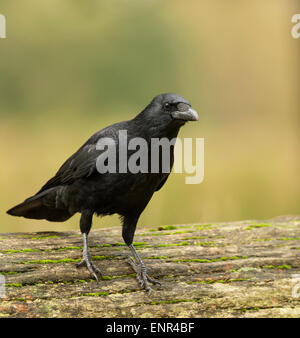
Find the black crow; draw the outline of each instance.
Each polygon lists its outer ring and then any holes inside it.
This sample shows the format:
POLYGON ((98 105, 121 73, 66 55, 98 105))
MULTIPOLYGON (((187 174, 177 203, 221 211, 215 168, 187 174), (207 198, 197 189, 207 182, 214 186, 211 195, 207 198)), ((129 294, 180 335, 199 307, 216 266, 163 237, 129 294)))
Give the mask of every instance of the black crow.
MULTIPOLYGON (((127 143, 136 138, 142 138, 151 150, 151 140, 165 138, 169 140, 176 139, 179 129, 188 121, 198 121, 198 115, 187 100, 177 94, 160 94, 154 98, 146 108, 133 119, 114 124, 99 131, 89 138, 60 168, 54 177, 49 180, 35 195, 7 211, 8 214, 33 219, 45 219, 51 221, 64 222, 78 212, 81 213, 80 224, 80 229, 83 236, 83 253, 81 262, 76 265, 80 267, 85 265, 97 281, 97 273, 101 274, 100 270, 94 265, 88 247, 88 235, 91 228, 93 215, 104 215, 119 214, 123 222, 122 237, 129 248, 134 258, 129 257, 129 262, 137 274, 138 281, 146 291, 151 292, 150 283, 158 283, 149 277, 145 266, 132 244, 137 222, 141 214, 155 192, 162 188, 167 179, 170 172, 162 169, 163 154, 160 147, 158 170, 152 173, 150 169, 146 172, 140 172, 134 173, 128 170, 113 172, 100 172, 96 162, 100 155, 107 151, 108 147, 99 149, 99 141, 109 138, 119 145, 119 131, 126 131, 127 143)), ((170 170, 174 160, 173 145, 169 154, 170 170)), ((151 151, 147 155, 149 165, 151 162, 151 151)), ((128 156, 125 161, 133 151, 128 150, 128 156)), ((102 163, 107 166, 107 161, 102 163)), ((119 156, 120 150, 116 150, 119 156)))

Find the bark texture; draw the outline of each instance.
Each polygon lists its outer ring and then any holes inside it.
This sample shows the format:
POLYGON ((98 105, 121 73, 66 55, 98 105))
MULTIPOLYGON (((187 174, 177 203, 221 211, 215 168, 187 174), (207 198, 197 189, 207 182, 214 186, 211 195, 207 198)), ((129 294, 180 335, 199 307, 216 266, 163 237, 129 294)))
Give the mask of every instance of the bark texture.
POLYGON ((135 236, 135 246, 148 268, 149 275, 159 280, 162 286, 153 286, 153 293, 149 296, 141 289, 131 268, 127 261, 129 251, 122 241, 120 227, 92 230, 89 237, 91 253, 96 264, 102 271, 104 277, 97 282, 91 279, 87 268, 76 269, 75 264, 81 259, 82 243, 79 231, 64 232, 12 233, 0 234, 0 280, 6 280, 5 291, 0 299, 0 317, 300 317, 300 216, 284 216, 266 220, 251 220, 221 223, 178 225, 138 229, 135 236))

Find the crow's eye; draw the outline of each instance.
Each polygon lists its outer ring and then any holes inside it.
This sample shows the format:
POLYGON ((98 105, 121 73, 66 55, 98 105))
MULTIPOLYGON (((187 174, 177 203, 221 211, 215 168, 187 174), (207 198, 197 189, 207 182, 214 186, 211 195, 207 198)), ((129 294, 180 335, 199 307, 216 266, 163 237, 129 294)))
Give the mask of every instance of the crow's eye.
POLYGON ((168 111, 171 109, 171 104, 167 103, 164 104, 164 108, 167 112, 168 111))

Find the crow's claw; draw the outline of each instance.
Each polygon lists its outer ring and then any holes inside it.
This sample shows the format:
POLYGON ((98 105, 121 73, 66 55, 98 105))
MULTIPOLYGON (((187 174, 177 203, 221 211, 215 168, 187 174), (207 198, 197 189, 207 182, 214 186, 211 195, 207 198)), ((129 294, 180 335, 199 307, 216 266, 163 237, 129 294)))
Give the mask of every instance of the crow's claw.
POLYGON ((85 253, 84 251, 82 260, 78 263, 76 265, 77 268, 83 267, 85 265, 88 269, 91 274, 96 281, 98 282, 98 278, 97 273, 101 276, 102 276, 102 273, 100 269, 96 267, 91 258, 89 253, 85 253))
POLYGON ((136 277, 142 288, 144 288, 146 292, 150 295, 152 291, 152 290, 148 282, 155 284, 161 285, 161 283, 156 280, 153 279, 148 275, 146 266, 142 263, 144 262, 138 263, 140 262, 134 261, 129 255, 128 257, 128 262, 136 273, 136 277))

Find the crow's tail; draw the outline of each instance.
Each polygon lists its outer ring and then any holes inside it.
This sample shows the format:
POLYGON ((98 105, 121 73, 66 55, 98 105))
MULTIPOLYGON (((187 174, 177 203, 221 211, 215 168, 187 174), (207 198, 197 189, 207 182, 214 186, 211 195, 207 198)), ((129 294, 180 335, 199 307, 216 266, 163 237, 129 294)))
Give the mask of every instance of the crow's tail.
POLYGON ((49 221, 54 221, 61 222, 66 220, 70 218, 74 214, 70 214, 69 211, 61 206, 59 208, 57 205, 57 195, 60 187, 55 187, 42 192, 27 199, 22 203, 8 210, 7 213, 14 216, 21 216, 26 218, 35 219, 45 219, 49 221))

